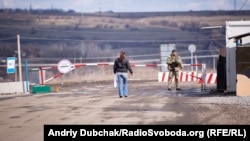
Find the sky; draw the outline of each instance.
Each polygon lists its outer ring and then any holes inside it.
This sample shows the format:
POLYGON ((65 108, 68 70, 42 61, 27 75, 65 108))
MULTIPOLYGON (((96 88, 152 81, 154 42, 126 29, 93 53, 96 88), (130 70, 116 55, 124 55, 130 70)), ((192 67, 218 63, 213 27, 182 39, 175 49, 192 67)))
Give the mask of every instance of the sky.
POLYGON ((22 9, 30 9, 31 6, 33 10, 34 9, 60 9, 65 11, 72 10, 76 12, 105 12, 109 11, 118 12, 154 12, 189 11, 193 11, 216 10, 250 10, 250 0, 0 0, 0 4, 1 8, 22 9))

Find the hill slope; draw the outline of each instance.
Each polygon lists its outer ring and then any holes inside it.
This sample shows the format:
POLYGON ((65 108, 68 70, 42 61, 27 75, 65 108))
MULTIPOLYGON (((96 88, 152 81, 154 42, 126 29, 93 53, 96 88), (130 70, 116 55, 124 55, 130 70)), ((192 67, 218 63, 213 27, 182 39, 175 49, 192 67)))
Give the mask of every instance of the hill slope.
POLYGON ((15 56, 16 44, 16 33, 20 34, 21 38, 22 53, 22 57, 27 59, 31 62, 55 63, 62 58, 69 58, 67 59, 80 58, 85 62, 94 61, 111 61, 116 57, 119 50, 126 50, 131 58, 135 60, 146 59, 152 59, 159 58, 159 48, 161 44, 172 43, 176 43, 179 53, 183 56, 189 56, 190 54, 187 49, 189 44, 195 44, 197 47, 197 55, 209 55, 218 53, 218 48, 225 47, 225 40, 224 29, 201 30, 201 27, 218 25, 225 26, 225 21, 250 19, 250 11, 205 11, 195 12, 191 11, 187 12, 159 12, 137 13, 69 13, 56 13, 56 14, 24 12, 16 12, 12 13, 7 11, 0 13, 0 55, 1 59, 11 56, 15 56))

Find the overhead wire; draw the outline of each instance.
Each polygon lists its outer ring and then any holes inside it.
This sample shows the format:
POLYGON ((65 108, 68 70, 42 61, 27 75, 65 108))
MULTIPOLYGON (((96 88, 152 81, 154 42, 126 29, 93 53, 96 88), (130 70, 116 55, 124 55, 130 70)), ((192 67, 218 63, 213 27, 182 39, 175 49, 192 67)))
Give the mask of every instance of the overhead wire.
POLYGON ((241 6, 239 10, 242 10, 246 5, 248 1, 249 0, 245 0, 244 4, 241 6))

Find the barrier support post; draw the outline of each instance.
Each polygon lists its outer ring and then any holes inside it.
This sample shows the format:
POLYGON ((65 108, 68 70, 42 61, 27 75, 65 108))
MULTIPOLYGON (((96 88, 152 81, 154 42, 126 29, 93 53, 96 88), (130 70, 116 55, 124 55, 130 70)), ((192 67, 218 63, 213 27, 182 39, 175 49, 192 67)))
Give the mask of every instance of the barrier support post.
POLYGON ((205 90, 206 88, 206 64, 202 64, 202 77, 201 90, 205 90))
POLYGON ((39 67, 41 80, 41 85, 44 85, 44 76, 42 67, 39 67))

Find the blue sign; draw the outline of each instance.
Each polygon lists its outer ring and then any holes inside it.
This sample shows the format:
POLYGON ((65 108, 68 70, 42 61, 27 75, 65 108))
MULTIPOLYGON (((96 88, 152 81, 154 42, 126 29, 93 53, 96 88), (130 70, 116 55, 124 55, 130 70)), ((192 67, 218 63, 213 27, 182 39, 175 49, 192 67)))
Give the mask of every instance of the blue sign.
POLYGON ((8 57, 7 60, 7 72, 8 74, 15 73, 15 66, 16 58, 14 57, 8 57))

